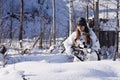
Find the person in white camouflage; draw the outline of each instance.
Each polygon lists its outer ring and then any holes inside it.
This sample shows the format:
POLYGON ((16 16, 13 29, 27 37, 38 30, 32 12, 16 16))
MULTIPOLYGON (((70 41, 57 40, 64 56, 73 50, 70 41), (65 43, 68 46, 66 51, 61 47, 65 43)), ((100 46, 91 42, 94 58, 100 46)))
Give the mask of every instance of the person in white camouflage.
MULTIPOLYGON (((73 51, 72 46, 79 44, 77 43, 79 43, 81 47, 88 48, 90 48, 96 51, 99 51, 100 50, 100 46, 99 41, 97 37, 93 31, 93 30, 88 27, 90 26, 88 26, 86 21, 85 18, 80 18, 77 23, 76 31, 73 32, 63 43, 65 48, 65 52, 69 55, 72 55, 72 49, 73 51)), ((76 56, 74 59, 75 62, 76 58, 76 56)))

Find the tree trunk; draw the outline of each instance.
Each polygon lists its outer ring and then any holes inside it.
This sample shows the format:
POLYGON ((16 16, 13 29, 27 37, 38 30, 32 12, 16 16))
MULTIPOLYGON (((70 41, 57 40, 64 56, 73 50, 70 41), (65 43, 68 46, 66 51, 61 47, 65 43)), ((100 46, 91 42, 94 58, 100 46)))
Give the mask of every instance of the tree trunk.
POLYGON ((1 29, 3 28, 1 28, 2 16, 2 0, 0 0, 0 44, 1 42, 2 34, 2 30, 1 29))
POLYGON ((24 2, 25 1, 21 0, 21 4, 20 15, 20 24, 19 37, 20 45, 21 49, 23 46, 22 45, 23 33, 23 20, 24 12, 23 14, 24 6, 24 2))
POLYGON ((12 29, 13 22, 12 18, 13 12, 13 0, 11 2, 10 9, 10 13, 11 11, 10 16, 10 34, 9 34, 11 41, 13 37, 13 27, 12 29))
POLYGON ((95 1, 93 0, 93 6, 94 18, 95 16, 95 1))
POLYGON ((56 5, 55 1, 57 0, 53 0, 53 36, 54 44, 56 44, 56 5))
POLYGON ((33 48, 34 48, 38 41, 42 39, 43 35, 43 32, 41 32, 38 38, 33 45, 32 49, 33 48))
MULTIPOLYGON (((42 29, 43 25, 43 21, 41 17, 40 18, 40 35, 42 39, 43 31, 43 27, 42 29)), ((42 48, 42 40, 39 39, 39 48, 42 48)), ((40 11, 39 14, 40 16, 40 11)))
POLYGON ((10 19, 10 34, 9 34, 11 41, 13 37, 12 34, 12 30, 13 32, 12 27, 12 25, 13 21, 11 16, 10 19))
POLYGON ((115 61, 118 56, 118 51, 119 45, 118 47, 119 41, 119 30, 118 32, 119 28, 119 0, 117 0, 117 12, 116 13, 117 19, 116 23, 117 21, 116 27, 117 25, 116 32, 116 47, 115 45, 116 49, 115 55, 113 60, 115 61))
POLYGON ((95 20, 95 28, 98 28, 99 26, 99 2, 98 1, 94 3, 96 4, 95 7, 95 12, 94 16, 95 20))
POLYGON ((73 16, 73 0, 69 0, 69 35, 71 35, 73 31, 73 25, 74 21, 73 16))
POLYGON ((52 29, 52 25, 51 24, 50 33, 49 39, 50 43, 50 47, 52 44, 52 33, 53 33, 52 29))
POLYGON ((95 6, 94 10, 95 14, 94 12, 94 21, 95 27, 94 25, 94 30, 98 38, 99 36, 99 0, 96 1, 98 2, 95 2, 95 4, 94 8, 95 6))
POLYGON ((89 17, 89 11, 88 0, 86 0, 86 17, 87 21, 89 17))

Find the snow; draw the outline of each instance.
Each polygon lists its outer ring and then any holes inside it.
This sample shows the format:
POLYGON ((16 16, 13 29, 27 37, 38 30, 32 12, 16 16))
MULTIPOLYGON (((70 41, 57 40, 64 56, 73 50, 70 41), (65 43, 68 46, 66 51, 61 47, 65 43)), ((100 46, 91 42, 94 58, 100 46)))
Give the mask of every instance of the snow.
MULTIPOLYGON (((20 56, 19 52, 16 47, 20 46, 16 42, 12 40, 12 49, 9 49, 9 56, 8 63, 3 69, 2 64, 3 64, 2 61, 3 60, 1 54, 0 55, 0 80, 120 80, 120 60, 114 61, 110 60, 112 59, 111 56, 113 57, 112 55, 109 57, 110 59, 98 61, 93 61, 77 62, 73 62, 73 57, 72 57, 68 55, 59 53, 53 54, 48 53, 46 50, 33 49, 31 52, 31 54, 21 55, 20 56)), ((57 5, 57 14, 56 12, 57 18, 57 25, 58 30, 59 30, 57 35, 62 36, 62 37, 66 35, 68 23, 68 6, 67 0, 56 0, 57 5)), ((102 24, 101 22, 100 28, 101 28, 104 30, 116 30, 116 15, 115 11, 116 9, 116 5, 112 5, 110 2, 108 5, 109 9, 108 12, 108 18, 112 19, 106 24, 102 24)), ((40 24, 39 26, 39 21, 38 17, 35 17, 35 19, 34 24, 32 21, 24 23, 25 25, 26 31, 31 33, 27 33, 23 35, 26 37, 33 37, 31 38, 38 36, 39 32, 40 24), (36 34, 31 34, 34 33, 36 34)), ((75 14, 75 18, 82 17, 80 16, 85 17, 85 12, 86 9, 85 4, 86 6, 85 2, 81 2, 81 0, 74 0, 75 14)), ((33 2, 38 1, 36 0, 27 0, 25 8, 25 10, 30 10, 31 7, 37 8, 39 5, 33 2)), ((100 6, 100 12, 99 17, 102 18, 107 18, 107 10, 104 6, 100 6)), ((11 0, 7 0, 4 4, 8 4, 9 5, 4 5, 3 12, 3 18, 5 17, 10 10, 10 7, 6 7, 10 5, 8 1, 10 1, 11 0)), ((15 26, 15 30, 13 30, 15 38, 17 38, 18 32, 18 21, 15 19, 13 22, 13 26, 15 26)), ((51 16, 52 14, 52 9, 51 1, 47 0, 45 0, 50 2, 50 5, 46 2, 47 4, 44 6, 50 6, 50 7, 47 11, 51 16)), ((19 5, 16 4, 19 4, 20 0, 19 0, 13 4, 17 6, 13 8, 15 9, 14 10, 19 12, 19 5)), ((24 46, 25 50, 26 48, 30 48, 32 47, 28 45, 32 45, 31 40, 30 42, 25 44, 23 39, 24 46)), ((4 30, 7 29, 10 23, 11 22, 6 20, 4 30)), ((102 4, 105 4, 109 2, 108 0, 100 0, 101 5, 102 4), (108 1, 105 3, 103 2, 108 1)), ((111 53, 115 52, 114 51, 114 46, 108 49, 112 51, 111 53)), ((93 17, 93 13, 94 12, 90 11, 89 17, 93 17)), ((26 16, 30 16, 32 15, 28 15, 26 16)))
POLYGON ((119 80, 120 74, 119 70, 120 68, 120 61, 114 61, 116 62, 109 60, 95 61, 77 62, 66 62, 65 59, 68 58, 63 55, 59 56, 54 54, 55 55, 47 56, 49 55, 45 55, 41 54, 43 55, 37 56, 35 55, 33 59, 31 56, 31 61, 25 61, 14 64, 8 65, 4 68, 1 68, 0 71, 0 80, 23 80, 22 77, 22 75, 25 75, 25 78, 29 80, 89 80, 112 80, 116 79, 119 80), (33 60, 36 58, 39 60, 37 61, 33 60))
POLYGON ((28 55, 27 54, 22 56, 23 55, 11 56, 10 55, 10 60, 9 58, 8 63, 4 69, 1 65, 0 68, 0 80, 23 80, 23 78, 27 79, 28 80, 119 80, 120 78, 120 71, 119 73, 120 67, 120 62, 119 60, 115 61, 110 60, 93 61, 77 62, 72 62, 72 58, 69 56, 65 54, 54 54, 44 53, 44 50, 39 50, 37 48, 35 53, 33 50, 32 54, 28 55))

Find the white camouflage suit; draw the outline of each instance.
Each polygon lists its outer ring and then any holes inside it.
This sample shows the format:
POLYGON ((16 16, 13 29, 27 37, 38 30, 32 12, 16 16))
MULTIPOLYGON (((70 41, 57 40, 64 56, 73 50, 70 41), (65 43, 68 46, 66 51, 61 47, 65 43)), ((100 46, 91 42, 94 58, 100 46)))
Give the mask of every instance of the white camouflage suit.
MULTIPOLYGON (((65 53, 69 54, 67 55, 72 55, 72 48, 71 48, 74 42, 74 40, 76 36, 76 32, 74 32, 63 42, 65 49, 65 53)), ((98 51, 100 48, 100 46, 99 41, 96 35, 90 27, 89 30, 90 37, 92 40, 91 47, 89 48, 96 50, 94 51, 98 51)), ((79 39, 80 43, 83 43, 85 41, 84 36, 83 37, 81 33, 80 41, 79 39)), ((89 46, 88 44, 87 46, 89 46)))

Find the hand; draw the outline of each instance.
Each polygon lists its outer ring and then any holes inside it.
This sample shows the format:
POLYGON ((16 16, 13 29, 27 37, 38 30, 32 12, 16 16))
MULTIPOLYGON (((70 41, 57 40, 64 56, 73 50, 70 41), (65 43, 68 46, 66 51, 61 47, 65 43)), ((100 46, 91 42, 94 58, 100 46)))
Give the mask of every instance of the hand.
POLYGON ((84 45, 80 44, 77 46, 82 49, 84 48, 84 45))

